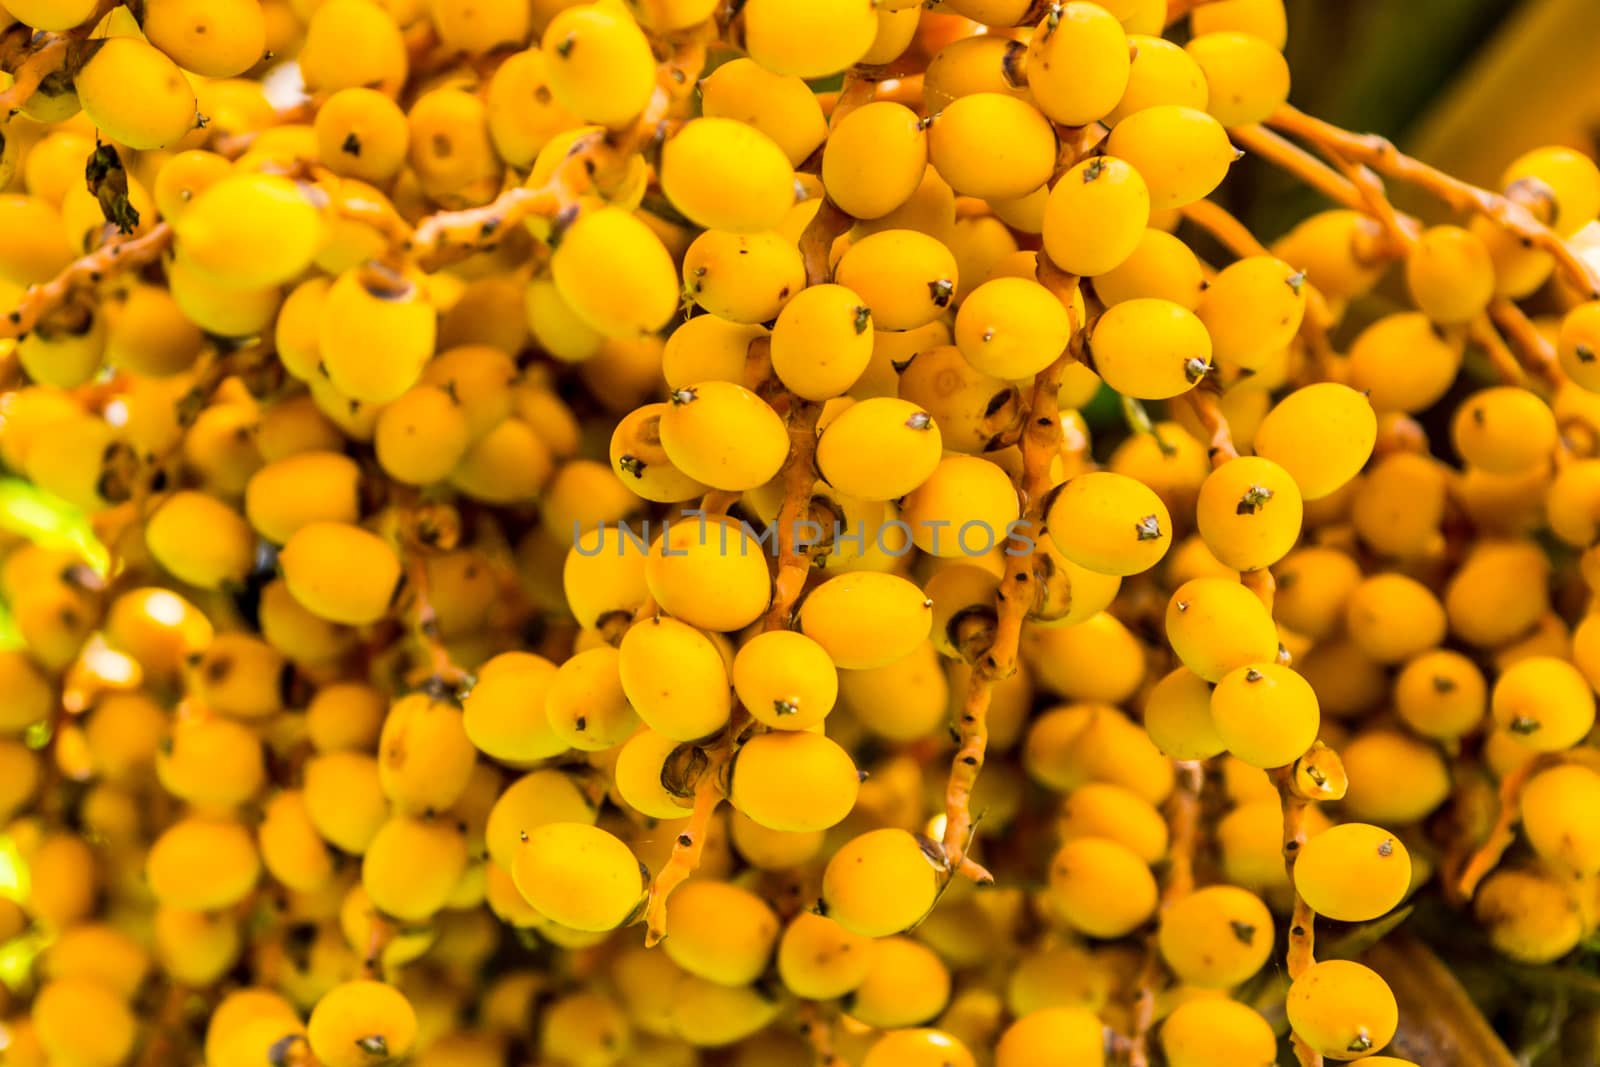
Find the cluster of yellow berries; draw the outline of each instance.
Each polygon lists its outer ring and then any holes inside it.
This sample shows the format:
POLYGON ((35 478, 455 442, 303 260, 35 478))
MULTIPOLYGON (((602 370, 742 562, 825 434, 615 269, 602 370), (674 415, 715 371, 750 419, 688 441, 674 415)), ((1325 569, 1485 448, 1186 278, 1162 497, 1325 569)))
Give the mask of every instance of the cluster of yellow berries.
POLYGON ((0 1062, 10 1067, 1101 1067, 1245 1067, 1422 1061, 1385 978, 1356 960, 1316 957, 1316 932, 1383 919, 1409 899, 1470 912, 1495 949, 1528 966, 1563 958, 1600 925, 1600 756, 1590 744, 1600 666, 1600 169, 1571 148, 1533 150, 1485 191, 1289 107, 1283 0, 0 0, 0 465, 89 517, 92 544, 0 534, 0 597, 17 636, 0 655, 0 1062), (1265 245, 1210 198, 1245 149, 1307 180, 1332 205, 1265 245), (1383 178, 1420 184, 1446 208, 1430 227, 1390 204, 1383 178), (1092 438, 1081 409, 1116 394, 1129 426, 1092 438), (1369 313, 1380 284, 1416 309, 1369 313))

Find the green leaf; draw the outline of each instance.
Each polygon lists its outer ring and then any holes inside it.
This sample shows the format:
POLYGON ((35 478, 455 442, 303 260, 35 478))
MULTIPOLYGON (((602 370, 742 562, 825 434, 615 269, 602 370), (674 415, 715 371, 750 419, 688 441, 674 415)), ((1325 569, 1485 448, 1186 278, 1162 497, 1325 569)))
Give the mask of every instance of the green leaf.
MULTIPOLYGON (((19 478, 0 478, 0 528, 18 534, 39 545, 73 550, 98 576, 105 577, 110 567, 110 553, 98 539, 84 512, 69 503, 19 478)), ((0 640, 4 639, 5 627, 0 627, 0 640)))

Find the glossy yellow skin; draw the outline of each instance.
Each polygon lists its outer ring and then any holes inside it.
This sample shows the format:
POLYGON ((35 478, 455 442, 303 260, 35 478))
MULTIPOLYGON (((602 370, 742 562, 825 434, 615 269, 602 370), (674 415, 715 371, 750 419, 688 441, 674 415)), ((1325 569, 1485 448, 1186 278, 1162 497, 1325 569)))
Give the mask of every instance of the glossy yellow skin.
POLYGON ((963 302, 957 314, 953 340, 969 363, 983 373, 1007 380, 1024 379, 1044 369, 1064 352, 1075 322, 1080 324, 1050 291, 1028 278, 1004 277, 990 280, 972 291, 963 302))
POLYGON ((158 906, 153 914, 152 925, 153 951, 161 967, 176 979, 196 985, 205 985, 215 981, 236 961, 240 950, 240 936, 232 917, 158 906))
POLYGON ((758 324, 774 320, 793 296, 805 289, 805 268, 797 246, 775 230, 742 234, 724 230, 708 230, 695 239, 684 256, 683 273, 685 291, 696 304, 718 318, 741 324, 758 324))
POLYGON ((995 1067, 1059 1067, 1071 1064, 1081 1064, 1085 1067, 1101 1067, 1105 1062, 1105 1027, 1097 1016, 1083 1007, 1050 1007, 1025 1015, 1014 1022, 1001 1034, 995 1049, 995 1067))
POLYGON ((525 168, 531 165, 544 147, 556 134, 577 127, 581 120, 556 100, 550 86, 548 63, 541 49, 532 48, 510 56, 497 67, 490 81, 485 102, 490 137, 500 158, 512 167, 525 168))
POLYGON ((1098 156, 1078 164, 1064 174, 1053 187, 1045 207, 1043 226, 1044 249, 1052 261, 1068 272, 1088 276, 1104 274, 1122 264, 1137 248, 1149 219, 1150 194, 1141 174, 1125 161, 1111 156, 1098 156))
POLYGON ((1192 251, 1183 242, 1162 230, 1145 229, 1130 253, 1110 270, 1099 273, 1093 280, 1094 291, 1103 304, 1108 307, 1139 298, 1158 298, 1178 305, 1192 312, 1200 306, 1205 281, 1199 262, 1192 251))
POLYGON ((932 118, 928 134, 929 159, 958 195, 1004 200, 1022 197, 1050 181, 1057 150, 1056 133, 1042 114, 1030 103, 1007 93, 979 92, 962 96, 948 104, 932 118))
POLYGON ((628 1021, 615 1001, 601 992, 581 991, 565 995, 544 1008, 540 1021, 540 1045, 548 1054, 559 1057, 561 1062, 582 1065, 615 1063, 617 1052, 628 1052, 632 1043, 628 1021))
POLYGON ((531 772, 508 785, 491 808, 485 826, 485 839, 491 860, 505 870, 510 870, 515 859, 522 832, 550 822, 593 823, 596 817, 595 801, 582 790, 580 780, 556 770, 545 769, 531 772))
POLYGON ((1218 466, 1201 486, 1196 507, 1199 532, 1214 556, 1223 564, 1241 571, 1256 570, 1277 563, 1293 546, 1300 536, 1303 510, 1298 486, 1282 467, 1261 457, 1241 457, 1218 466))
POLYGON ((1031 669, 1045 688, 1071 699, 1099 702, 1125 702, 1132 697, 1143 680, 1145 665, 1137 638, 1114 616, 1103 612, 1073 626, 1045 629, 1025 641, 1024 653, 1031 669))
POLYGON ((1286 347, 1300 328, 1306 305, 1305 274, 1274 256, 1251 256, 1232 263, 1211 280, 1196 311, 1211 337, 1216 359, 1230 366, 1251 370, 1260 369, 1272 355, 1286 347))
POLYGON ((582 626, 594 627, 633 611, 643 601, 648 592, 644 576, 647 547, 628 537, 614 525, 582 533, 568 553, 562 572, 563 591, 572 612, 582 626))
POLYGON ((517 889, 539 913, 574 929, 598 932, 614 929, 623 923, 639 904, 645 885, 638 860, 621 840, 601 829, 582 823, 550 823, 528 830, 517 851, 512 869, 517 889))
POLYGON ((1302 755, 1316 738, 1320 720, 1320 710, 1314 689, 1299 673, 1274 663, 1260 663, 1237 667, 1219 680, 1211 698, 1212 720, 1229 751, 1252 766, 1268 769, 1287 765, 1302 755))
POLYGON ((1163 1021, 1160 1034, 1161 1047, 1171 1067, 1268 1067, 1276 1063, 1277 1041, 1271 1025, 1255 1010, 1236 1001, 1220 997, 1205 997, 1186 1001, 1178 1005, 1163 1021))
POLYGON ((947 450, 972 454, 983 452, 1005 431, 1015 426, 1019 417, 1020 389, 1004 380, 978 371, 968 363, 954 344, 934 344, 913 353, 899 376, 899 396, 931 414, 940 428, 943 447, 947 450))
POLYGON ((712 380, 742 383, 751 341, 770 335, 762 325, 735 323, 712 313, 695 317, 683 323, 669 336, 662 354, 662 373, 669 388, 681 388, 712 380))
POLYGON ((1569 662, 1549 656, 1535 656, 1519 661, 1502 672, 1491 691, 1491 709, 1495 723, 1510 731, 1523 745, 1536 752, 1560 751, 1579 742, 1593 726, 1595 715, 1594 693, 1581 672, 1569 662))
POLYGON ((532 427, 518 419, 506 418, 467 451, 449 479, 453 486, 470 497, 487 503, 506 505, 531 503, 553 473, 554 463, 547 446, 532 427))
POLYGON ((1169 834, 1165 821, 1152 803, 1134 790, 1111 782, 1091 781, 1075 788, 1064 798, 1056 824, 1057 830, 1063 841, 1084 837, 1105 837, 1125 845, 1149 865, 1159 862, 1167 852, 1169 834))
POLYGON ((1393 994, 1380 976, 1361 964, 1341 959, 1320 962, 1299 976, 1290 987, 1287 1009, 1291 1027, 1312 1049, 1331 1059, 1342 1060, 1358 1059, 1389 1044, 1397 1027, 1397 1008, 1393 994))
POLYGON ((110 305, 104 354, 107 362, 149 377, 164 378, 188 369, 200 353, 205 341, 199 329, 185 318, 168 291, 155 286, 137 285, 131 288, 122 303, 110 305))
POLYGON ((866 371, 872 357, 874 317, 862 297, 845 285, 824 284, 798 289, 777 316, 771 335, 771 358, 773 371, 789 390, 806 399, 820 401, 846 393, 866 371))
POLYGON ((482 54, 503 46, 519 46, 526 41, 530 33, 532 12, 529 5, 509 3, 492 3, 479 6, 456 5, 444 0, 432 0, 427 5, 428 13, 443 42, 453 49, 472 54, 482 54))
POLYGON ((434 386, 418 385, 408 390, 380 412, 375 429, 374 444, 379 462, 390 477, 409 485, 430 485, 447 478, 468 449, 468 425, 459 403, 444 390, 434 386))
POLYGON ((854 763, 845 749, 820 734, 803 731, 785 731, 760 735, 746 744, 735 761, 731 781, 730 801, 738 810, 767 829, 796 833, 828 829, 846 818, 854 804, 860 783, 854 763))
POLYGON ((1400 663, 1435 646, 1444 638, 1447 624, 1444 608, 1430 590, 1419 582, 1400 574, 1388 573, 1366 579, 1352 590, 1346 608, 1346 628, 1353 641, 1368 656, 1380 663, 1400 663))
POLYGON ((360 472, 355 462, 342 454, 322 451, 306 451, 260 468, 251 478, 245 489, 245 514, 257 532, 272 542, 283 544, 302 526, 315 521, 354 523, 359 517, 358 491, 360 472))
POLYGON ((116 1067, 130 1057, 137 1035, 137 1020, 113 989, 89 977, 61 977, 45 983, 34 997, 32 1019, 40 1046, 55 1060, 91 1067, 116 1067), (89 1018, 95 1021, 93 1026, 84 1025, 89 1018))
POLYGON ((1403 825, 1420 822, 1449 799, 1452 782, 1449 768, 1444 758, 1435 747, 1396 730, 1372 730, 1361 733, 1339 748, 1350 783, 1343 802, 1345 811, 1353 818, 1378 822, 1387 825, 1403 825))
POLYGON ((1206 759, 1221 753, 1226 747, 1211 716, 1209 683, 1186 667, 1179 667, 1153 686, 1145 701, 1143 723, 1151 738, 1164 753, 1175 759, 1206 759))
POLYGON ((23 286, 49 280, 73 259, 74 250, 66 238, 59 212, 36 197, 7 192, 0 195, 0 221, 6 226, 7 238, 0 250, 0 278, 11 284, 23 286))
POLYGON ((945 874, 927 852, 922 841, 906 831, 888 828, 865 833, 844 844, 830 859, 823 876, 822 898, 828 917, 858 936, 882 937, 908 930, 932 909, 945 874))
POLYGON ((1502 954, 1524 964, 1547 964, 1569 953, 1581 938, 1585 923, 1580 905, 1568 888, 1559 881, 1534 871, 1503 868, 1490 875, 1478 889, 1474 902, 1474 917, 1486 929, 1491 944, 1502 954))
POLYGON ((454 825, 445 821, 397 815, 387 820, 376 832, 363 856, 361 867, 362 884, 374 906, 381 912, 408 921, 427 920, 445 906, 463 873, 468 860, 466 836, 454 825))
POLYGON ((400 577, 400 564, 392 548, 382 539, 354 525, 321 521, 305 524, 285 543, 278 560, 291 595, 317 617, 351 625, 365 625, 385 615, 400 577))
POLYGON ((1083 837, 1064 843, 1050 864, 1049 899, 1052 910, 1071 928, 1093 938, 1114 938, 1126 935, 1153 916, 1157 903, 1157 886, 1149 868, 1129 848, 1107 838, 1083 837))
POLYGON ((211 78, 229 78, 242 74, 261 59, 266 48, 264 15, 257 0, 226 0, 222 3, 196 3, 191 0, 157 0, 145 9, 140 25, 149 41, 186 69, 211 78))
POLYGON ((1374 253, 1382 237, 1381 225, 1363 213, 1347 209, 1332 209, 1310 215, 1273 243, 1270 249, 1273 255, 1306 271, 1319 292, 1331 300, 1350 299, 1368 293, 1383 273, 1384 263, 1374 253))
POLYGON ((1406 281, 1416 306, 1433 321, 1443 325, 1466 323, 1483 311, 1494 294, 1494 270, 1489 251, 1477 236, 1462 227, 1443 225, 1424 231, 1406 258, 1406 281))
POLYGON ((1277 587, 1274 603, 1274 616, 1286 626, 1314 640, 1330 637, 1343 622, 1345 605, 1351 592, 1362 580, 1361 566, 1345 552, 1330 547, 1311 545, 1292 550, 1274 569, 1277 587))
POLYGON ((408 110, 408 161, 421 189, 434 201, 448 208, 461 209, 488 203, 500 189, 503 168, 488 133, 485 104, 478 96, 457 89, 436 89, 421 96, 408 110))
POLYGON ((1411 887, 1411 861, 1405 846, 1387 831, 1369 824, 1351 822, 1337 825, 1311 837, 1302 848, 1294 870, 1295 887, 1316 913, 1341 921, 1362 922, 1379 917, 1399 904, 1411 887))
POLYGON ((466 725, 466 715, 452 703, 418 691, 399 698, 390 707, 383 724, 378 747, 380 779, 384 791, 399 812, 421 814, 450 809, 465 789, 475 761, 473 734, 466 725))
POLYGON ((790 631, 771 631, 756 636, 741 646, 733 662, 732 679, 738 698, 757 720, 774 729, 805 730, 821 722, 833 708, 838 695, 838 674, 825 648, 807 636, 790 631))
POLYGON ((1382 554, 1407 559, 1422 555, 1437 544, 1446 507, 1449 473, 1447 467, 1428 456, 1402 452, 1382 457, 1373 465, 1352 505, 1351 519, 1356 531, 1364 543, 1382 554))
POLYGON ((31 379, 42 384, 62 388, 73 388, 87 383, 100 368, 106 344, 105 315, 86 309, 76 320, 61 328, 43 328, 35 330, 19 341, 15 349, 17 359, 31 379))
POLYGON ((1125 30, 1109 12, 1095 4, 1076 2, 1062 5, 1059 12, 1052 12, 1036 29, 1027 51, 1028 86, 1035 105, 1051 120, 1066 126, 1078 126, 1099 120, 1112 112, 1128 84, 1130 69, 1129 49, 1125 30))
POLYGON ((680 798, 667 790, 661 781, 665 765, 682 744, 645 726, 622 744, 616 758, 613 774, 617 792, 625 803, 639 813, 656 819, 679 819, 685 815, 690 798, 680 798))
POLYGON ((868 0, 753 0, 745 9, 745 44, 751 59, 770 72, 808 79, 821 78, 841 71, 859 61, 872 46, 879 28, 874 5, 868 0))
MULTIPOLYGON (((473 747, 494 758, 517 761, 542 759, 565 751, 567 743, 554 732, 546 715, 545 704, 557 670, 556 665, 539 656, 507 652, 489 662, 463 704, 461 728, 473 747)), ((458 765, 456 774, 464 784, 465 778, 458 765)))
POLYGON ((884 666, 909 654, 927 638, 932 626, 932 604, 915 584, 893 574, 866 571, 839 575, 818 586, 801 603, 798 618, 800 631, 821 645, 837 667, 855 670, 884 666))
MULTIPOLYGON (((1068 794, 1089 782, 1104 782, 1122 786, 1151 804, 1162 804, 1173 787, 1172 767, 1146 735, 1115 707, 1093 701, 1060 707, 1038 718, 1027 735, 1023 756, 1024 767, 1033 778, 1052 790, 1068 794)), ((1112 694, 1101 693, 1083 699, 1108 699, 1112 694)))
POLYGON ((1264 903, 1256 895, 1231 885, 1206 886, 1176 901, 1162 912, 1158 943, 1163 959, 1184 984, 1213 989, 1229 989, 1251 978, 1270 958, 1274 943, 1274 919, 1264 903))
POLYGON ((839 261, 835 273, 835 281, 859 294, 863 303, 871 309, 876 330, 910 330, 929 324, 954 303, 959 285, 958 264, 950 249, 937 239, 913 230, 898 229, 879 232, 853 242, 839 261))
POLYGON ((1012 524, 1020 518, 1016 489, 1000 466, 979 457, 951 455, 942 459, 925 481, 903 498, 900 508, 901 519, 910 525, 911 539, 916 546, 932 555, 945 558, 979 555, 1005 543, 1012 524))
POLYGON ((1482 390, 1463 402, 1454 415, 1451 426, 1452 443, 1467 463, 1493 474, 1509 475, 1525 471, 1545 461, 1557 442, 1557 426, 1551 410, 1534 394, 1523 388, 1503 386, 1482 390))
POLYGON ((198 117, 194 93, 177 65, 163 51, 136 37, 117 37, 106 40, 73 79, 78 98, 95 126, 117 142, 143 151, 173 145, 196 126, 198 117))
POLYGON ((908 739, 922 735, 945 717, 948 697, 951 689, 932 643, 927 641, 909 654, 883 667, 850 671, 840 675, 840 701, 872 733, 892 739, 908 739))
POLYGON ((932 416, 913 403, 890 397, 873 397, 850 406, 823 430, 816 447, 816 465, 825 480, 846 495, 869 501, 893 500, 905 496, 927 481, 939 465, 943 441, 939 426, 932 416), (868 455, 883 457, 885 462, 863 462, 868 455))
POLYGON ((582 751, 605 751, 626 741, 640 726, 639 718, 628 703, 621 685, 617 651, 607 645, 577 653, 558 669, 547 690, 545 710, 551 731, 565 744, 582 751))
POLYGON ((1209 92, 1206 108, 1224 127, 1235 127, 1263 121, 1287 99, 1290 86, 1290 67, 1279 49, 1257 36, 1237 31, 1224 31, 1196 36, 1184 47, 1204 73, 1209 92))
POLYGON ((732 119, 704 117, 687 122, 667 143, 662 152, 660 179, 663 192, 677 209, 700 227, 746 233, 772 230, 780 224, 794 199, 792 168, 782 149, 763 133, 732 119))
POLYGON ((1183 306, 1161 298, 1135 298, 1118 303, 1101 316, 1091 333, 1089 349, 1094 371, 1115 390, 1142 399, 1153 400, 1171 398, 1188 391, 1211 371, 1212 347, 1209 335, 1201 321, 1183 306))
POLYGON ((935 1018, 948 1005, 952 984, 949 970, 936 952, 925 944, 907 937, 897 936, 880 940, 871 954, 871 962, 866 979, 851 995, 852 1012, 864 1022, 881 1029, 895 1029, 924 1024, 935 1018))
POLYGON ((917 114, 902 104, 877 100, 850 111, 831 128, 823 150, 821 178, 830 198, 849 215, 858 219, 877 219, 889 214, 908 201, 922 180, 929 158, 929 132, 917 114))
POLYGON ((1563 236, 1570 236, 1594 218, 1600 210, 1600 172, 1590 158, 1572 149, 1560 145, 1533 149, 1519 157, 1502 174, 1500 185, 1510 193, 1525 192, 1530 200, 1544 210, 1544 201, 1549 201, 1548 222, 1563 236))
POLYGON ((323 236, 322 223, 315 208, 291 181, 280 176, 259 174, 237 174, 212 183, 191 202, 175 226, 180 257, 214 284, 231 289, 258 289, 279 285, 296 277, 309 266, 323 236))
POLYGON ((714 380, 675 390, 659 422, 660 443, 672 465, 690 477, 715 488, 741 492, 763 484, 777 474, 788 452, 788 437, 784 423, 770 405, 742 385, 714 380))
POLYGON ((658 604, 671 615, 699 629, 725 632, 739 630, 757 620, 766 610, 771 598, 771 582, 767 567, 768 547, 758 541, 749 529, 720 516, 704 520, 693 517, 670 524, 652 545, 645 569, 646 584, 658 604))
POLYGON ((892 1031, 877 1039, 867 1052, 862 1067, 972 1067, 976 1062, 967 1047, 954 1037, 940 1030, 930 1029, 907 1029, 892 1031))
POLYGON ((307 1034, 313 1053, 328 1067, 368 1067, 375 1061, 406 1056, 417 1040, 418 1021, 414 1008, 405 996, 392 986, 378 981, 360 980, 343 983, 331 990, 318 1001, 307 1024, 307 1034))
POLYGON ((1088 621, 1109 607, 1121 588, 1121 579, 1117 576, 1101 574, 1073 562, 1056 547, 1053 538, 1046 532, 1036 537, 1034 573, 1040 584, 1040 596, 1027 618, 1036 624, 1051 627, 1069 627, 1088 621))
POLYGON ((651 728, 678 741, 692 741, 709 735, 726 723, 731 707, 727 669, 718 648, 704 634, 676 618, 656 617, 629 628, 620 645, 619 670, 623 690, 641 719, 651 728))
POLYGON ((1105 144, 1106 152, 1127 161, 1139 172, 1148 187, 1152 210, 1178 208, 1205 197, 1221 183, 1236 155, 1221 124, 1205 112, 1175 103, 1149 107, 1120 121, 1105 144))
POLYGON ((654 61, 647 38, 621 4, 587 4, 564 8, 546 27, 540 41, 550 88, 558 103, 583 121, 618 128, 637 116, 648 103, 654 87, 654 61))
POLYGON ((1376 417, 1368 400, 1347 386, 1326 382, 1300 388, 1274 405, 1255 434, 1254 452, 1284 467, 1299 485, 1303 499, 1309 502, 1331 495, 1358 473, 1372 453, 1377 433, 1376 417))
POLYGON ((1133 51, 1127 86, 1118 104, 1104 121, 1112 127, 1130 115, 1154 106, 1173 105, 1206 110, 1209 94, 1205 73, 1193 57, 1180 46, 1156 36, 1129 33, 1129 46, 1133 51))
POLYGON ((265 868, 271 877, 283 885, 300 892, 313 892, 327 883, 333 872, 333 858, 311 822, 303 793, 298 790, 286 790, 273 797, 265 806, 263 820, 257 831, 258 845, 265 868))
POLYGON ((225 504, 212 497, 193 491, 183 491, 173 495, 160 505, 149 521, 146 530, 146 540, 153 557, 180 580, 202 589, 215 589, 242 582, 254 565, 254 537, 244 519, 225 504))
POLYGON ((156 773, 165 789, 186 800, 209 809, 226 809, 239 806, 253 797, 265 780, 261 744, 253 731, 244 725, 223 718, 189 717, 178 720, 164 739, 155 762, 156 773))
POLYGON ((747 985, 764 971, 778 938, 779 920, 763 899, 746 889, 718 881, 692 881, 673 894, 668 917, 672 935, 663 943, 670 958, 689 973, 730 986, 747 985))
POLYGON ((1471 660, 1459 653, 1447 650, 1437 650, 1425 653, 1409 661, 1396 677, 1394 688, 1395 710, 1410 728, 1422 736, 1441 739, 1459 737, 1471 731, 1481 722, 1488 705, 1488 688, 1481 671, 1471 660))
POLYGON ((30 869, 31 884, 22 903, 37 922, 52 930, 64 929, 91 916, 94 911, 97 887, 101 879, 94 854, 82 838, 68 833, 50 832, 37 839, 24 855, 30 869))
POLYGON ((615 207, 605 207, 584 214, 563 234, 552 260, 552 274, 559 292, 582 321, 606 337, 629 337, 662 329, 677 310, 679 288, 677 270, 661 241, 645 224, 628 211, 615 207))
POLYGON ((1500 647, 1527 633, 1549 609, 1547 587, 1551 564, 1537 545, 1523 539, 1484 540, 1475 546, 1444 590, 1444 602, 1451 632, 1474 646, 1500 647))
POLYGON ((1156 566, 1171 546, 1171 518, 1165 504, 1149 487, 1130 477, 1110 472, 1089 472, 1069 480, 1049 502, 1044 523, 1056 548, 1071 561, 1096 573, 1120 576, 1137 574, 1156 566))
POLYGON ((1230 671, 1250 663, 1271 663, 1277 654, 1278 636, 1270 615, 1253 593, 1236 582, 1218 578, 1198 578, 1185 583, 1172 594, 1166 614, 1166 634, 1182 663, 1207 681, 1218 682, 1230 671))
POLYGON ((876 943, 871 938, 851 931, 833 919, 810 912, 802 912, 794 917, 784 931, 778 945, 777 965, 778 973, 786 988, 795 995, 818 999, 829 999, 846 996, 866 980, 876 943))
POLYGON ((422 289, 411 279, 389 275, 367 276, 358 268, 344 272, 331 284, 322 306, 318 336, 318 351, 331 384, 350 398, 382 405, 395 399, 415 385, 433 351, 436 335, 435 312, 422 289), (378 359, 374 346, 384 354, 378 359))
POLYGON ((1528 781, 1521 796, 1523 832, 1533 849, 1545 859, 1580 874, 1590 874, 1600 869, 1600 840, 1592 823, 1585 816, 1600 795, 1600 774, 1590 767, 1578 764, 1565 764, 1542 771, 1528 781))
POLYGON ((70 29, 82 23, 93 13, 95 5, 84 0, 21 0, 16 4, 8 6, 9 22, 19 22, 39 30, 54 31, 70 29))
POLYGON ((740 57, 720 65, 700 83, 702 109, 705 116, 738 120, 765 134, 783 149, 792 166, 798 166, 829 137, 828 126, 815 94, 800 77, 776 73, 750 58, 740 57))
POLYGON ((223 909, 243 899, 254 887, 261 870, 260 858, 249 830, 231 819, 212 819, 197 815, 178 820, 157 838, 147 857, 145 871, 152 893, 160 903, 197 910, 223 909))
POLYGON ((397 95, 408 75, 409 65, 403 38, 396 23, 380 5, 369 0, 334 0, 318 6, 308 24, 300 59, 308 89, 330 91, 359 86, 373 87, 390 96, 397 95))

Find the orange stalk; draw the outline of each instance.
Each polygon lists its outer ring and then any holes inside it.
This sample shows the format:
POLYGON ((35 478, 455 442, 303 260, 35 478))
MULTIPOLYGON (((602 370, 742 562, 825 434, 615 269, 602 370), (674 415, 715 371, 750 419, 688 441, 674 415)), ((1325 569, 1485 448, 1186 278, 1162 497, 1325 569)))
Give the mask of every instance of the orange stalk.
POLYGON ((0 338, 17 338, 27 333, 52 312, 60 308, 77 292, 92 287, 113 272, 136 269, 158 259, 171 243, 173 235, 169 224, 159 223, 142 235, 114 236, 99 248, 74 261, 48 282, 29 287, 15 307, 0 320, 0 338))

